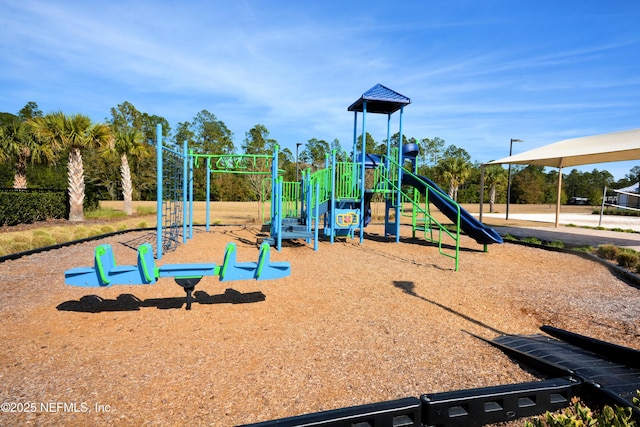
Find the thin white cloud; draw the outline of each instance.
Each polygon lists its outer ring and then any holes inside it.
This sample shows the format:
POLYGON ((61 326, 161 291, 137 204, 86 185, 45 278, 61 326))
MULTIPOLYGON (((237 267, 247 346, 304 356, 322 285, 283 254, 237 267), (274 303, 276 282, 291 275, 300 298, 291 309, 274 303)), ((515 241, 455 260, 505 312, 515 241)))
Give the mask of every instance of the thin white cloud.
MULTIPOLYGON (((536 141, 535 135, 556 135, 591 130, 604 132, 636 123, 640 108, 638 97, 637 56, 627 54, 637 49, 639 37, 627 29, 635 25, 634 14, 621 11, 616 18, 592 9, 586 15, 550 12, 543 6, 530 7, 499 1, 488 3, 412 2, 400 5, 371 1, 366 8, 349 2, 297 3, 260 1, 214 2, 124 1, 105 2, 5 0, 0 8, 0 110, 16 111, 29 100, 51 108, 90 111, 96 120, 108 116, 110 107, 127 100, 144 111, 169 118, 173 126, 207 108, 234 130, 238 146, 248 128, 260 122, 290 146, 314 137, 328 139, 338 138, 348 147, 353 137, 353 115, 345 109, 375 83, 381 83, 413 99, 405 114, 405 134, 418 138, 446 136, 447 142, 466 147, 473 157, 498 158, 495 140, 504 140, 510 134, 536 141), (597 26, 600 37, 564 37, 565 33, 588 31, 589 21, 621 29, 619 34, 597 26), (497 30, 511 25, 516 31, 505 33, 497 30), (549 30, 549 34, 532 31, 527 27, 549 30)), ((367 127, 378 141, 386 136, 386 120, 371 117, 367 127)))

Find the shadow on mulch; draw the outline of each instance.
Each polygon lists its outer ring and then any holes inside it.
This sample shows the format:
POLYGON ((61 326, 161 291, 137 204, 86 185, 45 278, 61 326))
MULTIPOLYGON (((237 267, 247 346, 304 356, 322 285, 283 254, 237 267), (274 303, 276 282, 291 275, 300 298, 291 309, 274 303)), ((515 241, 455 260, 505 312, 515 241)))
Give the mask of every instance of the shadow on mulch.
POLYGON ((419 295, 415 291, 415 284, 411 281, 394 281, 393 285, 401 290, 405 293, 412 296, 434 305, 448 312, 464 319, 489 330, 500 335, 506 335, 506 332, 502 331, 471 317, 462 313, 442 304, 419 295))
MULTIPOLYGON (((75 300, 63 302, 55 308, 60 311, 66 311, 92 313, 115 311, 137 311, 144 307, 154 307, 158 309, 181 309, 186 302, 186 297, 154 298, 142 300, 131 294, 121 294, 115 299, 104 299, 96 295, 88 295, 83 297, 76 301, 75 300)), ((228 287, 223 294, 210 295, 203 291, 198 291, 194 292, 194 302, 205 305, 214 304, 237 304, 254 303, 264 301, 267 297, 261 292, 256 292, 242 293, 228 287)))
MULTIPOLYGON (((400 236, 400 242, 428 247, 437 247, 439 246, 437 241, 429 241, 419 237, 404 237, 400 236)), ((365 233, 364 234, 365 239, 377 242, 395 242, 395 236, 389 237, 374 233, 365 233)), ((484 248, 481 244, 481 248, 474 248, 463 246, 458 247, 460 252, 484 252, 484 248)), ((441 246, 443 249, 455 251, 455 246, 452 244, 444 242, 441 246)), ((433 236, 437 236, 435 232, 433 236)))

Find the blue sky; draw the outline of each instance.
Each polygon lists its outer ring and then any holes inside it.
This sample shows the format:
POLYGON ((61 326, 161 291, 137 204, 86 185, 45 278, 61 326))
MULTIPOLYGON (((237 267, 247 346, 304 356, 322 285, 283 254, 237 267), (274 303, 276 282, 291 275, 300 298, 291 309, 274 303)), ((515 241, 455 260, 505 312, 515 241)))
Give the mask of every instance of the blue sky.
MULTIPOLYGON (((98 122, 109 117, 110 108, 128 100, 141 111, 165 117, 175 129, 178 122, 189 121, 203 108, 214 114, 233 131, 238 149, 250 127, 263 123, 281 145, 295 151, 295 144, 315 138, 331 141, 337 138, 348 151, 353 141, 353 115, 346 108, 378 82, 412 99, 402 118, 404 135, 418 139, 438 137, 470 152, 473 161, 483 162, 508 156, 510 137, 526 141, 514 145, 514 154, 564 139, 640 128, 640 2, 633 0, 558 0, 334 1, 119 1, 1 0, 0 5, 0 110, 15 113, 31 100, 45 112, 85 113, 98 122)), ((640 161, 586 166, 579 170, 609 170, 618 180, 640 161)), ((368 114, 367 129, 378 142, 386 137, 386 117, 368 114)), ((392 118, 392 132, 397 130, 398 114, 392 118)))

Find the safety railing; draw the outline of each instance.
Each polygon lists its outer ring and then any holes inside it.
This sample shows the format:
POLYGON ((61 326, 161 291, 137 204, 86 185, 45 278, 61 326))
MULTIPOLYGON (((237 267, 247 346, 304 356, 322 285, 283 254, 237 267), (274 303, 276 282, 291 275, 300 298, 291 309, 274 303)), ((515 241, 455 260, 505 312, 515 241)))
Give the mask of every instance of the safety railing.
POLYGON ((360 177, 360 163, 346 162, 336 162, 334 175, 335 179, 335 195, 334 197, 336 201, 345 200, 359 200, 362 196, 361 186, 359 185, 360 177))
POLYGON ((300 216, 301 184, 300 182, 283 181, 282 196, 282 215, 286 218, 295 218, 300 216))
MULTIPOLYGON (((380 182, 384 183, 384 187, 388 194, 387 196, 392 202, 393 206, 399 206, 402 213, 405 202, 411 205, 412 215, 412 225, 417 227, 419 223, 417 220, 419 216, 423 217, 422 224, 423 238, 427 241, 438 244, 439 254, 455 259, 455 270, 458 271, 459 263, 460 229, 461 215, 460 206, 446 194, 426 182, 419 176, 407 169, 400 166, 394 159, 390 159, 383 156, 380 164, 376 169, 376 183, 380 182), (429 194, 433 194, 455 207, 457 211, 455 217, 453 226, 454 230, 451 230, 432 216, 429 207, 429 194), (397 181, 398 168, 402 174, 411 176, 417 181, 424 184, 424 201, 417 200, 400 186, 397 181), (453 241, 454 253, 450 252, 443 247, 444 238, 449 238, 453 241), (433 230, 437 231, 437 239, 433 235, 433 230)), ((417 228, 413 228, 414 235, 417 228)))
POLYGON ((331 190, 332 170, 329 168, 325 168, 317 171, 309 175, 309 186, 312 190, 311 197, 311 206, 315 206, 327 202, 331 199, 331 190), (314 191, 317 187, 318 191, 314 191))

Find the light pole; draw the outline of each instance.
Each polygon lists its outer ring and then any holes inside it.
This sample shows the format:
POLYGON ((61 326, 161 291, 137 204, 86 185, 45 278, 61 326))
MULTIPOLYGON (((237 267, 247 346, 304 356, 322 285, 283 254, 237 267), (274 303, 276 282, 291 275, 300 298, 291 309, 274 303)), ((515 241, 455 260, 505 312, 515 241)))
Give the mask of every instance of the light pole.
MULTIPOLYGON (((509 206, 510 202, 511 182, 511 163, 509 163, 508 170, 508 184, 507 193, 506 214, 506 220, 510 219, 509 218, 509 206)), ((513 156, 512 155, 512 147, 514 142, 524 142, 523 140, 517 139, 510 139, 510 146, 509 157, 513 156)))
POLYGON ((299 166, 298 155, 299 147, 304 144, 300 143, 296 143, 296 181, 299 181, 299 166))

